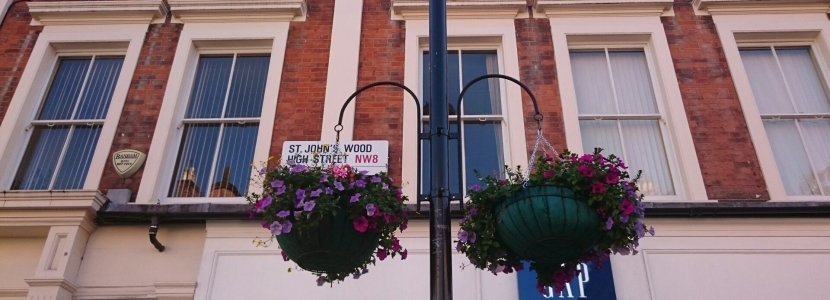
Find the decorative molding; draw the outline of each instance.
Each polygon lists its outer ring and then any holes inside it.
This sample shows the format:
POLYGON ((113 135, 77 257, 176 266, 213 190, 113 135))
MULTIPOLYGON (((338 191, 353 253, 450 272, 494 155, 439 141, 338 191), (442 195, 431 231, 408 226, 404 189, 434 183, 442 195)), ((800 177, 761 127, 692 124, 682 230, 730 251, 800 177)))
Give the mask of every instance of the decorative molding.
POLYGON ((234 22, 257 22, 280 21, 305 21, 306 9, 306 0, 224 0, 220 1, 214 0, 168 0, 173 18, 173 22, 184 23, 234 22))
POLYGON ((673 16, 673 0, 538 0, 534 7, 535 13, 543 17, 574 17, 597 16, 673 16))
MULTIPOLYGON (((522 0, 447 0, 447 19, 511 19, 520 18, 526 16, 527 8, 527 2, 522 0)), ((392 0, 392 4, 391 11, 393 20, 424 20, 428 19, 428 0, 392 0)))
POLYGON ((78 286, 64 278, 30 278, 23 280, 31 287, 58 287, 63 289, 71 293, 76 293, 78 286))
POLYGON ((39 190, 35 191, 23 190, 7 190, 5 191, 0 191, 0 209, 88 209, 93 212, 97 211, 106 203, 107 199, 105 195, 97 190, 39 190))
POLYGON ((152 22, 163 22, 168 11, 161 0, 118 0, 114 1, 63 1, 41 2, 27 2, 29 11, 32 16, 32 25, 80 25, 103 24, 148 24, 152 22))
POLYGON ((196 282, 167 282, 163 283, 155 283, 155 295, 158 300, 185 300, 194 299, 195 291, 197 284, 196 282))
POLYGON ((28 294, 28 289, 3 288, 0 288, 0 298, 4 298, 9 297, 9 298, 16 297, 26 297, 28 294))
POLYGON ((723 15, 730 14, 734 15, 743 14, 773 14, 796 13, 826 13, 830 12, 830 1, 826 0, 694 0, 692 4, 697 15, 723 15))

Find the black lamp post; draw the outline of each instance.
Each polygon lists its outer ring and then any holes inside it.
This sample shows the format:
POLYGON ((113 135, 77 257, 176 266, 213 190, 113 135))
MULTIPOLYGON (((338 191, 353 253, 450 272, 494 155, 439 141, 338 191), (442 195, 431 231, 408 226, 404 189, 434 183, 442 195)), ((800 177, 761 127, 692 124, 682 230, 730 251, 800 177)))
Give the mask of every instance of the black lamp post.
MULTIPOLYGON (((421 157, 420 141, 428 139, 430 143, 431 172, 430 177, 430 188, 427 198, 430 203, 430 300, 452 300, 451 246, 452 242, 451 230, 450 203, 452 199, 450 194, 449 143, 450 137, 461 139, 461 129, 457 135, 451 134, 449 124, 447 81, 447 39, 446 16, 446 0, 429 0, 429 65, 430 79, 429 104, 430 126, 426 136, 422 132, 422 126, 417 126, 418 148, 417 153, 419 161, 421 157)), ((342 122, 345 108, 359 93, 376 86, 395 86, 403 89, 416 101, 417 111, 417 120, 421 118, 421 103, 411 89, 399 83, 387 81, 371 83, 359 89, 348 98, 341 109, 339 121, 335 128, 339 143, 339 132, 343 129, 342 122)), ((530 96, 536 112, 535 119, 540 126, 542 118, 535 97, 525 85, 510 76, 495 74, 488 74, 476 78, 468 83, 459 95, 457 110, 459 117, 461 113, 461 102, 465 93, 471 85, 484 79, 495 78, 508 80, 521 86, 530 96)), ((463 179, 460 184, 458 200, 463 203, 464 193, 463 179)), ((420 189, 421 169, 419 166, 418 171, 417 185, 420 189)), ((463 155, 459 149, 459 167, 463 159, 463 155)), ((421 199, 417 201, 419 208, 421 199)))

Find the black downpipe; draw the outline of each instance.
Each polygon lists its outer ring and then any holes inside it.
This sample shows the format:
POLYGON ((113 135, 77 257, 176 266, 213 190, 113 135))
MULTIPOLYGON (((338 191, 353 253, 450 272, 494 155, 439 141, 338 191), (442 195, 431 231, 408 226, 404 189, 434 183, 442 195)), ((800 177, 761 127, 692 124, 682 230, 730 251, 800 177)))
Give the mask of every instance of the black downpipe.
POLYGON ((165 250, 165 246, 160 243, 157 238, 158 226, 158 217, 156 216, 152 216, 151 219, 151 223, 149 231, 149 237, 150 241, 153 245, 159 252, 163 252, 165 250))

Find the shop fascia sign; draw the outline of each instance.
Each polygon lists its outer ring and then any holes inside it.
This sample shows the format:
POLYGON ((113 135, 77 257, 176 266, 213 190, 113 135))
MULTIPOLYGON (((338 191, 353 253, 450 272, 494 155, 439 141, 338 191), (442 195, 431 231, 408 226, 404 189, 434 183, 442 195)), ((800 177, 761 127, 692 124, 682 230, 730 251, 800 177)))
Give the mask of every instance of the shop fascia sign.
POLYGON ((294 163, 299 164, 323 166, 335 164, 346 164, 360 171, 367 171, 371 174, 388 171, 388 159, 389 145, 388 141, 374 140, 376 141, 346 141, 338 143, 322 141, 286 141, 283 145, 281 157, 281 164, 286 165, 294 163))
POLYGON ((545 288, 544 293, 540 293, 536 288, 536 272, 530 271, 529 264, 525 263, 523 271, 517 272, 519 287, 519 300, 528 300, 559 299, 602 300, 616 300, 615 290, 610 259, 607 259, 601 263, 601 268, 597 269, 593 262, 585 263, 580 263, 576 268, 582 272, 571 281, 565 287, 560 293, 556 293, 552 287, 545 288))

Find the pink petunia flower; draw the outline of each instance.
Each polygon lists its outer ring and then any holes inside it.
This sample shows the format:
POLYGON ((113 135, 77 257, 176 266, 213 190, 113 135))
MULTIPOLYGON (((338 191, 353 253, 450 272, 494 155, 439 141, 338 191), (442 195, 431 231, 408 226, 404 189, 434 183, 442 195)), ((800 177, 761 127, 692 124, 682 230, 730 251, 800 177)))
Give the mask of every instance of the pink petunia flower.
POLYGON ((360 217, 353 220, 353 225, 355 230, 359 232, 366 232, 367 228, 368 228, 369 224, 368 220, 363 216, 360 216, 360 217))
POLYGON ((598 194, 603 193, 607 190, 606 189, 603 183, 599 182, 594 182, 591 186, 592 192, 594 194, 598 194))
POLYGON ((627 200, 625 200, 621 203, 620 208, 620 209, 624 215, 628 215, 634 212, 634 204, 627 200))

